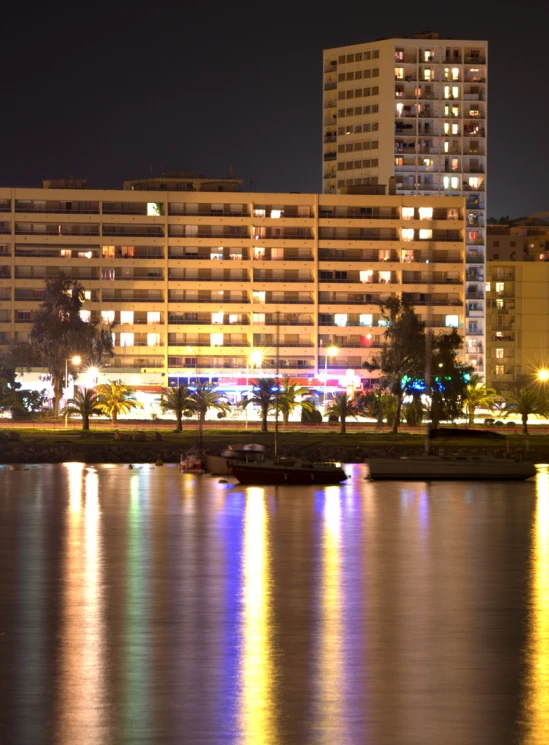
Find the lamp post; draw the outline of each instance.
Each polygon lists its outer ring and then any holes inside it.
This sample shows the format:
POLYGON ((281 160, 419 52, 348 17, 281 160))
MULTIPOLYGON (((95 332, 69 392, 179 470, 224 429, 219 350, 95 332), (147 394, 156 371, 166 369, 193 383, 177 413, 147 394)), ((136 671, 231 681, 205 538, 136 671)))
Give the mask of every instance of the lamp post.
MULTIPOLYGON (((65 388, 68 393, 68 364, 70 361, 72 365, 76 366, 80 365, 81 361, 81 356, 76 355, 71 358, 65 360, 65 388)), ((68 414, 67 403, 65 407, 66 408, 65 417, 65 430, 68 426, 68 414)))
POLYGON ((337 347, 330 347, 326 349, 325 356, 324 384, 323 403, 324 412, 326 413, 326 408, 327 386, 327 365, 329 356, 336 356, 339 351, 337 347))
MULTIPOLYGON (((261 351, 256 349, 251 352, 248 359, 246 367, 246 394, 248 397, 249 391, 249 371, 251 366, 260 367, 262 364, 263 357, 261 351)), ((248 430, 248 405, 246 405, 245 418, 245 429, 248 430)))

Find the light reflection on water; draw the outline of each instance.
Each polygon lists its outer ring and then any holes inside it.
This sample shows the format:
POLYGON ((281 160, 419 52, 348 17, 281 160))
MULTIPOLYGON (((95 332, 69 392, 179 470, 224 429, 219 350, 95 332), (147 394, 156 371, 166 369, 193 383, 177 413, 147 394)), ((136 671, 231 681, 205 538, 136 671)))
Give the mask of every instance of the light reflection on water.
POLYGON ((243 488, 203 476, 180 475, 176 467, 90 467, 75 463, 10 472, 0 467, 0 742, 15 744, 254 743, 366 743, 374 745, 460 745, 465 742, 549 743, 549 471, 543 468, 535 484, 373 484, 364 480, 364 469, 353 467, 353 480, 338 488, 243 488))

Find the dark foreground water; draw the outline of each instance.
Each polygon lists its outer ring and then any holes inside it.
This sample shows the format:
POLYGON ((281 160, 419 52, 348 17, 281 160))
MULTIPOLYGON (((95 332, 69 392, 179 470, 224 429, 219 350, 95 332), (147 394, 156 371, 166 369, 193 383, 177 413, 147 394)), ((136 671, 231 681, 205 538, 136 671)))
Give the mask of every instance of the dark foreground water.
POLYGON ((353 480, 342 488, 244 488, 204 476, 181 475, 174 466, 96 467, 73 463, 0 472, 0 741, 1 745, 187 743, 434 745, 549 743, 549 474, 541 471, 535 484, 369 484, 362 467, 352 468, 353 480))

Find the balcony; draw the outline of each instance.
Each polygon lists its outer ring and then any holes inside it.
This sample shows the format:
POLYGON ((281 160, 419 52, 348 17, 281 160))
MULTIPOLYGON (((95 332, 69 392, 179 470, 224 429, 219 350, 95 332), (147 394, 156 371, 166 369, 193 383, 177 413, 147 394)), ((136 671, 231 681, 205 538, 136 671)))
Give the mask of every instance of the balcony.
POLYGON ((103 224, 103 237, 141 237, 160 238, 164 237, 164 232, 162 227, 158 226, 128 226, 103 224))

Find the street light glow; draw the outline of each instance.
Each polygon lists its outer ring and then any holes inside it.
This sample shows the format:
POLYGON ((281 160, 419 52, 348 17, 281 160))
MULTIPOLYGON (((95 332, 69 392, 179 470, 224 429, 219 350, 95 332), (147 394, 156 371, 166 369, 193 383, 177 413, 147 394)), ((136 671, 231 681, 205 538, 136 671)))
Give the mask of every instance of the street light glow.
POLYGON ((261 351, 259 350, 254 350, 250 353, 249 358, 249 363, 252 365, 259 366, 262 364, 263 356, 261 351))
POLYGON ((336 356, 339 350, 337 347, 332 346, 327 349, 327 355, 330 356, 336 356))
POLYGON ((80 365, 81 361, 81 357, 77 355, 76 355, 71 358, 71 363, 76 366, 80 365))
POLYGON ((537 377, 539 381, 544 382, 548 381, 549 379, 549 370, 545 369, 539 369, 537 373, 537 377))

